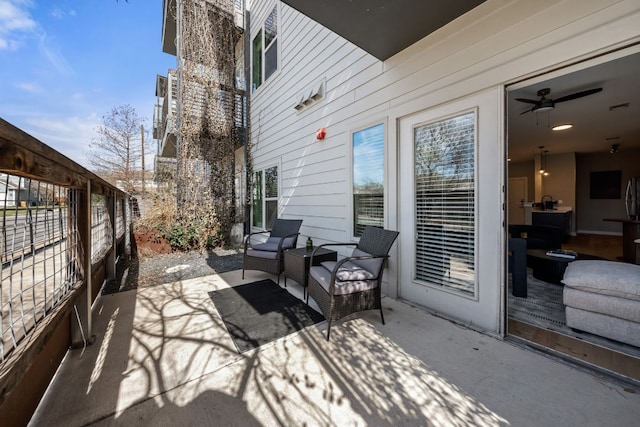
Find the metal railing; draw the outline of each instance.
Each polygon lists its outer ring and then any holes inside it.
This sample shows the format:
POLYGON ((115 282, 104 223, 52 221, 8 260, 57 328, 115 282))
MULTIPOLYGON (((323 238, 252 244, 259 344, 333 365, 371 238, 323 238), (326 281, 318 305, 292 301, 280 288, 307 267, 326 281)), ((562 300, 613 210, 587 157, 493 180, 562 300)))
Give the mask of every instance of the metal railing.
POLYGON ((91 305, 105 281, 115 278, 116 264, 121 256, 130 253, 131 216, 128 195, 29 135, 0 119, 0 359, 0 410, 11 401, 11 390, 21 384, 43 384, 41 378, 36 381, 29 377, 31 371, 52 376, 65 351, 69 346, 87 344, 91 336, 91 305), (61 342, 53 336, 68 336, 67 341, 61 342), (34 367, 39 362, 48 366, 34 367))
POLYGON ((58 195, 67 193, 62 187, 7 174, 0 176, 3 180, 2 191, 3 202, 0 206, 1 253, 2 257, 0 303, 0 364, 4 360, 35 327, 71 291, 79 276, 77 237, 77 207, 74 196, 62 198, 58 195))

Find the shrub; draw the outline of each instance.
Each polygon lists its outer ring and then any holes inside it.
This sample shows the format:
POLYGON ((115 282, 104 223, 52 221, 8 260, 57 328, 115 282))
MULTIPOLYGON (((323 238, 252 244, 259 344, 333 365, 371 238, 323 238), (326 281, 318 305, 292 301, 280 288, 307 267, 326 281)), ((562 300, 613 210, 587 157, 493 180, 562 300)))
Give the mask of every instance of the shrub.
POLYGON ((150 201, 149 206, 144 210, 143 215, 135 224, 136 228, 166 239, 173 249, 182 251, 213 248, 224 243, 223 238, 224 234, 220 229, 214 213, 197 205, 185 206, 181 215, 178 214, 175 196, 166 193, 154 195, 150 201), (184 215, 186 210, 189 215, 184 215))

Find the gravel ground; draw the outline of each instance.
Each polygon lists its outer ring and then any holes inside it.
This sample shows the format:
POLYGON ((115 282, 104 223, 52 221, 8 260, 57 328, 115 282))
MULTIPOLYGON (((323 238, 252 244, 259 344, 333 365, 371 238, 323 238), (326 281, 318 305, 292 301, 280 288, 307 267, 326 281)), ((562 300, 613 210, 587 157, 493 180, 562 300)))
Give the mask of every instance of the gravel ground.
POLYGON ((204 276, 208 275, 242 269, 242 251, 234 248, 220 248, 205 252, 192 251, 188 252, 176 252, 168 254, 141 254, 136 258, 120 263, 118 270, 118 279, 108 282, 102 290, 102 295, 144 287, 151 286, 204 276))

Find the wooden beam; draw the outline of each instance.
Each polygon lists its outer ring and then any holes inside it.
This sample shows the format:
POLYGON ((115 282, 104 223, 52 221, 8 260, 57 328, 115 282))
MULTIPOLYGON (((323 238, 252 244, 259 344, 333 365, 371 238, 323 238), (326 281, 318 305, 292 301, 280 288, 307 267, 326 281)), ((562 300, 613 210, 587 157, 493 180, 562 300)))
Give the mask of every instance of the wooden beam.
POLYGON ((59 185, 75 188, 85 188, 88 180, 93 181, 93 187, 99 194, 106 194, 110 189, 122 197, 125 193, 119 190, 92 172, 25 132, 0 118, 0 172, 18 175, 59 185))
POLYGON ((24 148, 12 142, 0 137, 0 171, 7 173, 26 177, 68 187, 77 188, 85 187, 87 179, 71 169, 67 166, 61 165, 54 160, 42 156, 24 148))

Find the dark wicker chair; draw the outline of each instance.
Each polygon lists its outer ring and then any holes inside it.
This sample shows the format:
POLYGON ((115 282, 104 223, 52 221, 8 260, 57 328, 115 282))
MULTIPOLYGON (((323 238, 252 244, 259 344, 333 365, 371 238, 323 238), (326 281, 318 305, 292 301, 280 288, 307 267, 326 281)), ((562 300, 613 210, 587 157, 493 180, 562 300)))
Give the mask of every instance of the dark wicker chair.
POLYGON ((297 240, 302 222, 302 220, 275 219, 271 230, 252 233, 244 237, 244 248, 242 278, 244 279, 244 274, 245 270, 258 270, 267 272, 277 276, 279 282, 281 273, 284 271, 284 252, 286 249, 295 248, 297 244, 297 240), (253 244, 251 239, 258 235, 268 235, 266 241, 253 244))
POLYGON ((351 256, 335 261, 326 261, 317 266, 313 266, 313 253, 311 259, 311 266, 309 276, 309 286, 306 299, 308 304, 309 295, 315 300, 328 322, 327 335, 329 341, 332 320, 340 319, 350 314, 363 310, 380 309, 381 320, 384 325, 384 319, 381 304, 381 284, 385 262, 388 257, 389 250, 398 236, 398 232, 367 226, 364 230, 359 243, 332 243, 320 245, 318 248, 326 246, 356 246, 351 256))

